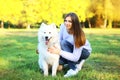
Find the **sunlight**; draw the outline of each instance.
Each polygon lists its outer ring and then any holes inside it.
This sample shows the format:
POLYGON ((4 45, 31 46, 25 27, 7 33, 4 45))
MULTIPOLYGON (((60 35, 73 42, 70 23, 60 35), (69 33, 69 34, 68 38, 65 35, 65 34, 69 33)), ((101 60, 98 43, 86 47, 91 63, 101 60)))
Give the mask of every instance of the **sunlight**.
POLYGON ((118 56, 114 54, 110 54, 109 57, 105 57, 109 55, 108 54, 104 54, 98 53, 97 54, 93 54, 91 55, 91 59, 92 59, 99 62, 102 60, 102 62, 110 63, 109 62, 112 64, 112 63, 116 64, 119 63, 119 56, 118 56))
POLYGON ((104 35, 102 34, 106 35, 113 34, 117 35, 115 34, 119 35, 120 31, 120 29, 116 28, 117 29, 113 28, 115 29, 106 29, 94 28, 86 29, 88 28, 83 28, 84 32, 87 33, 91 34, 104 35))
POLYGON ((0 58, 0 68, 6 68, 9 64, 9 63, 6 59, 0 58))

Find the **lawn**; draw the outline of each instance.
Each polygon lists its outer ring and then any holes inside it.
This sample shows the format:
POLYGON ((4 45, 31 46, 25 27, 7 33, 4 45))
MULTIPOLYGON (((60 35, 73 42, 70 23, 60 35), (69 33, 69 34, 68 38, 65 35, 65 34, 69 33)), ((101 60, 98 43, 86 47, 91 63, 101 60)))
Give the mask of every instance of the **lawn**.
POLYGON ((51 77, 51 75, 50 73, 48 77, 44 77, 39 68, 38 63, 38 56, 35 52, 35 51, 37 47, 37 29, 26 30, 24 29, 0 29, 0 80, 120 80, 120 29, 84 29, 87 38, 90 42, 93 50, 89 58, 88 58, 83 66, 82 70, 78 73, 78 75, 68 78, 64 78, 63 76, 66 72, 66 69, 65 71, 61 71, 57 73, 57 77, 51 77))

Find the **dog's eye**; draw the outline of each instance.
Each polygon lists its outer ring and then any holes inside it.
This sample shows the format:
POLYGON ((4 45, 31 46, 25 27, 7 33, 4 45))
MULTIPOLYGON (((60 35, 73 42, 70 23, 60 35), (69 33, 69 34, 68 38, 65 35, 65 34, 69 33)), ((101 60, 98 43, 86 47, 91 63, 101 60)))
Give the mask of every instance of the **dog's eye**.
POLYGON ((51 32, 48 33, 51 34, 51 32))
POLYGON ((46 33, 45 31, 44 34, 46 33))

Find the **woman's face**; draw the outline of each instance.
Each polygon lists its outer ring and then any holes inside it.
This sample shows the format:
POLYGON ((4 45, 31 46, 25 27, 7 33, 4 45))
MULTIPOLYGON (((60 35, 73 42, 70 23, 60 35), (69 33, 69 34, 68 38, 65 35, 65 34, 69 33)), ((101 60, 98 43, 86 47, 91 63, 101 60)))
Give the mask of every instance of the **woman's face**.
POLYGON ((65 18, 64 23, 66 27, 67 30, 70 30, 72 26, 72 21, 70 16, 69 16, 65 18))

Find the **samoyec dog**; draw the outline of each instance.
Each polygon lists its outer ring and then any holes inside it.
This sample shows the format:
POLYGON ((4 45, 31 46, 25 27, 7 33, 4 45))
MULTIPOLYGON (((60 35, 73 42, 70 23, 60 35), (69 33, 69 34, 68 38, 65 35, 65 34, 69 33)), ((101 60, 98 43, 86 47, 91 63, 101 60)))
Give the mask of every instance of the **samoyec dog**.
POLYGON ((60 48, 59 40, 58 33, 57 29, 55 24, 52 24, 48 25, 44 23, 42 23, 38 31, 38 48, 39 58, 38 63, 41 70, 42 68, 44 75, 44 76, 48 76, 49 72, 49 66, 51 66, 52 74, 52 76, 56 76, 57 68, 59 64, 59 56, 58 54, 54 54, 47 51, 48 48, 55 45, 56 46, 59 48, 60 48))

